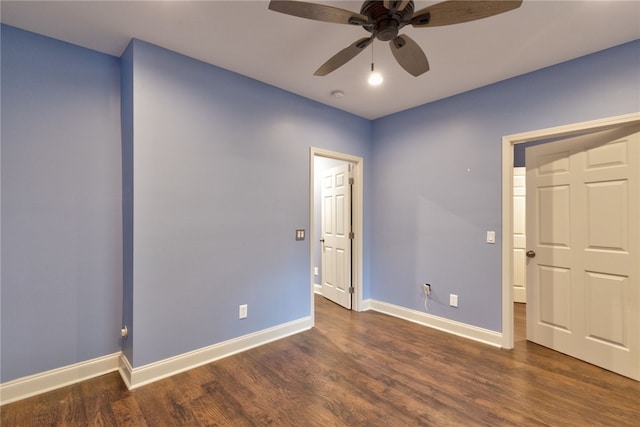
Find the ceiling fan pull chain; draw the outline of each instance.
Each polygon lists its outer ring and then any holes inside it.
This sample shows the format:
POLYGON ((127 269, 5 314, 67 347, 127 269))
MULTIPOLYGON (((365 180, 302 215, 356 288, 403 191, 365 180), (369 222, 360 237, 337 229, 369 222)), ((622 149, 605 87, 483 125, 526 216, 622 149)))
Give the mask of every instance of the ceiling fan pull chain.
POLYGON ((371 45, 371 72, 375 71, 374 70, 374 42, 372 42, 371 45))

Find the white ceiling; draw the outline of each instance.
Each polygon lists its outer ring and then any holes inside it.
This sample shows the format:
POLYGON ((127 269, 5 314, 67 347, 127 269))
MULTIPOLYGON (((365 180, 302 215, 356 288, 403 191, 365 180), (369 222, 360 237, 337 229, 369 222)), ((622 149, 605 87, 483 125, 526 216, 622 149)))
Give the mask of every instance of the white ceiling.
MULTIPOLYGON (((379 87, 370 87, 366 82, 371 60, 371 47, 342 67, 325 77, 314 77, 313 72, 336 52, 369 33, 359 27, 312 21, 269 11, 267 1, 1 1, 1 22, 119 57, 132 37, 137 38, 241 74, 365 118, 374 119, 640 38, 640 0, 566 1, 525 0, 519 9, 486 19, 445 27, 423 28, 406 27, 400 32, 407 34, 421 46, 429 59, 431 70, 417 78, 406 73, 394 60, 386 43, 375 40, 373 47, 376 70, 383 72, 385 82, 379 87), (345 95, 340 100, 330 95, 333 90, 342 90, 345 95)), ((359 12, 362 1, 316 1, 321 3, 359 12)), ((416 10, 438 2, 417 0, 416 10)))

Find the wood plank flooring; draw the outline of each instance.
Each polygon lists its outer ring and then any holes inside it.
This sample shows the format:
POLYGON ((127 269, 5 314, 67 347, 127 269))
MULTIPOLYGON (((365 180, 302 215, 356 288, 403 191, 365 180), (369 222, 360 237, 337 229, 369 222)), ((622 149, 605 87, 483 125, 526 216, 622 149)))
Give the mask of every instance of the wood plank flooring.
POLYGON ((515 350, 509 351, 491 347, 374 312, 352 313, 320 297, 316 297, 316 328, 148 385, 130 392, 126 390, 117 372, 4 406, 1 410, 1 426, 372 426, 640 426, 640 383, 525 341, 524 333, 524 305, 515 304, 516 334, 515 350))

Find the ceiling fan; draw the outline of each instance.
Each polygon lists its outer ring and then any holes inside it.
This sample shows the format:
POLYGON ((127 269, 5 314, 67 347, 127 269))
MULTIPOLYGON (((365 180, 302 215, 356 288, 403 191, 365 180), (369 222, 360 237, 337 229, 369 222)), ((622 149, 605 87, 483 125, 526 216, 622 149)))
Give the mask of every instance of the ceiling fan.
POLYGON ((284 1, 272 0, 269 5, 270 10, 299 17, 326 22, 361 26, 372 35, 359 39, 333 56, 315 71, 315 76, 325 76, 351 60, 373 42, 376 38, 381 41, 388 41, 393 55, 399 65, 409 73, 416 77, 429 70, 428 61, 423 51, 415 41, 405 34, 398 35, 400 29, 407 25, 417 28, 449 25, 472 21, 500 14, 520 7, 523 0, 472 0, 468 1, 448 0, 414 11, 414 0, 394 1, 364 1, 359 13, 335 7, 300 1, 284 1))

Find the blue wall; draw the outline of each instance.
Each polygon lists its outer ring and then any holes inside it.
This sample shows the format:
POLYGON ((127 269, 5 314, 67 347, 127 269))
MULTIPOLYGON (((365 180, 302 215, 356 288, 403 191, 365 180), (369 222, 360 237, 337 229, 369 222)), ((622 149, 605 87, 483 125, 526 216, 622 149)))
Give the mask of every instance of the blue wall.
POLYGON ((373 132, 373 245, 371 298, 423 311, 420 284, 431 282, 434 298, 429 308, 433 314, 495 331, 501 331, 501 137, 506 135, 640 111, 640 40, 575 60, 376 120, 373 132), (496 245, 485 244, 487 230, 497 231, 496 245), (450 293, 459 294, 459 308, 453 308, 448 305, 450 293))
POLYGON ((309 241, 295 241, 295 228, 309 229, 309 156, 311 145, 369 158, 371 122, 247 78, 134 39, 128 50, 132 52, 133 64, 133 291, 131 296, 133 309, 133 366, 137 367, 219 342, 310 316, 309 241), (238 320, 239 304, 248 304, 248 319, 238 320))
POLYGON ((1 351, 1 382, 113 353, 120 350, 119 332, 122 302, 122 275, 119 59, 3 25, 1 29, 1 94, 2 204, 1 351))
POLYGON ((122 228, 123 246, 122 250, 123 264, 123 272, 122 285, 123 289, 122 314, 122 325, 127 325, 128 331, 128 336, 122 340, 122 352, 129 361, 133 361, 133 341, 134 337, 133 324, 133 210, 134 203, 133 182, 133 139, 134 135, 133 120, 133 50, 131 44, 121 56, 121 138, 122 154, 122 228))
POLYGON ((294 229, 309 226, 309 150, 311 146, 364 157, 364 285, 365 296, 417 310, 423 309, 419 285, 428 280, 433 286, 432 313, 480 327, 500 331, 501 139, 502 135, 640 111, 639 41, 371 122, 140 41, 133 41, 121 60, 2 25, 2 185, 1 382, 119 351, 119 329, 123 320, 131 327, 131 335, 121 348, 136 367, 309 315, 309 242, 295 242, 294 229), (486 229, 499 232, 496 246, 484 243, 486 229), (448 308, 448 293, 460 294, 460 308, 448 308), (249 318, 237 320, 238 304, 249 304, 249 318))

